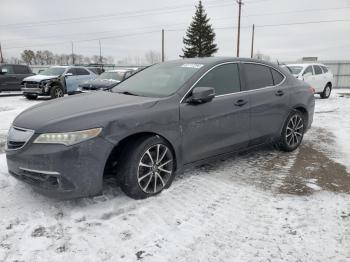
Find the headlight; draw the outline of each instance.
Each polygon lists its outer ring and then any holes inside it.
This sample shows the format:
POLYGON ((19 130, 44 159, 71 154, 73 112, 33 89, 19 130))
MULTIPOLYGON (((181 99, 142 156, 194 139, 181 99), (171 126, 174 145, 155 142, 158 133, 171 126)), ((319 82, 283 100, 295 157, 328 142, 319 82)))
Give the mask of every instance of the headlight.
POLYGON ((44 87, 45 86, 50 83, 51 83, 51 80, 44 80, 40 82, 40 85, 44 87))
POLYGON ((76 144, 93 138, 97 136, 101 133, 102 129, 103 128, 93 128, 95 129, 91 129, 79 131, 63 133, 48 133, 42 134, 38 137, 35 139, 34 143, 53 144, 62 144, 68 146, 76 144))

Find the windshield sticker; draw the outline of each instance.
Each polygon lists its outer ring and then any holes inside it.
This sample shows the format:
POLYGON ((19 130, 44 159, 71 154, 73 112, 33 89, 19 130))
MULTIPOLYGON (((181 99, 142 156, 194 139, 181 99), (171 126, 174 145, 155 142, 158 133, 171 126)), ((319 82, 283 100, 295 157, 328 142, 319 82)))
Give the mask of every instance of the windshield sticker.
POLYGON ((202 64, 185 64, 181 65, 181 67, 190 68, 192 68, 199 69, 205 65, 202 64))

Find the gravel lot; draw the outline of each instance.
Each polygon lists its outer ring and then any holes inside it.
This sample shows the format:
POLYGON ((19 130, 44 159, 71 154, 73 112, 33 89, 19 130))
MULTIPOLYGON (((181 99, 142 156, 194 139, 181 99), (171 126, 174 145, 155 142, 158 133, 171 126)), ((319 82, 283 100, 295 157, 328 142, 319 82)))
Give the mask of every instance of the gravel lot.
POLYGON ((33 192, 29 186, 17 181, 8 175, 4 150, 7 130, 16 115, 30 106, 43 101, 28 101, 20 96, 0 96, 0 261, 197 261, 350 261, 350 94, 350 90, 336 90, 328 100, 316 99, 316 109, 313 127, 306 135, 302 146, 293 153, 282 153, 270 146, 195 168, 176 178, 171 188, 156 197, 139 201, 129 199, 115 185, 113 180, 106 181, 104 195, 93 198, 87 198, 71 201, 56 201, 33 192))

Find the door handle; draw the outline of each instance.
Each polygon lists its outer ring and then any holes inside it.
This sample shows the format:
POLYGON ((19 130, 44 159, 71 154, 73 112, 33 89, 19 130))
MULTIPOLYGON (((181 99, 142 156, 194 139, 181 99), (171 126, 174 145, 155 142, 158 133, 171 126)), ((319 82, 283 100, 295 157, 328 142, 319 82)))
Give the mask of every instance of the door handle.
POLYGON ((276 91, 275 95, 278 96, 283 96, 284 94, 285 93, 281 90, 277 90, 279 91, 276 91))
POLYGON ((241 99, 237 100, 234 104, 236 106, 240 106, 240 107, 246 104, 248 101, 241 99))

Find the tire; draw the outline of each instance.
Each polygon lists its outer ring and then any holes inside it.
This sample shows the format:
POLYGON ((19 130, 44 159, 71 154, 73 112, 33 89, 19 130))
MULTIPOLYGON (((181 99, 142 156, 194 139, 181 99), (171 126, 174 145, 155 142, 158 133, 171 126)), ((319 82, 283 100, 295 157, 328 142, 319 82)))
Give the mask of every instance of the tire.
POLYGON ((305 126, 305 119, 303 115, 300 111, 292 111, 294 112, 290 113, 286 120, 281 133, 278 144, 278 148, 283 151, 288 152, 294 151, 297 147, 298 148, 302 141, 306 127, 305 126))
POLYGON ((53 99, 57 98, 62 97, 64 96, 64 92, 62 88, 59 86, 54 86, 52 87, 51 88, 50 93, 50 97, 53 99))
POLYGON ((321 100, 322 99, 328 99, 330 96, 332 89, 331 85, 329 84, 327 84, 324 89, 322 93, 320 93, 321 100))
POLYGON ((121 152, 121 157, 117 171, 121 188, 125 194, 134 199, 143 199, 160 193, 164 189, 168 188, 171 184, 174 177, 175 169, 175 161, 174 154, 168 142, 157 136, 153 136, 151 137, 142 137, 128 144, 126 149, 121 152))
POLYGON ((37 99, 38 95, 34 94, 26 94, 25 97, 29 100, 33 100, 37 99))

